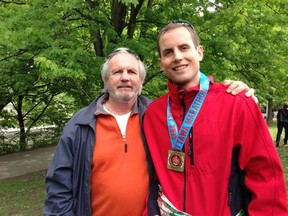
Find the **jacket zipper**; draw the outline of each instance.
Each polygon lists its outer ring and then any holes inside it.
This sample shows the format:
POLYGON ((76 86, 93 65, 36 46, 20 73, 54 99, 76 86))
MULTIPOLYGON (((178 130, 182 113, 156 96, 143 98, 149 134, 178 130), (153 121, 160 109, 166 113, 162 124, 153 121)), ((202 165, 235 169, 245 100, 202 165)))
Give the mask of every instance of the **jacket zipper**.
MULTIPOLYGON (((184 192, 183 190, 184 194, 183 192, 184 197, 184 201, 183 206, 184 212, 186 212, 186 170, 184 167, 184 192)), ((182 123, 183 123, 185 116, 186 112, 186 108, 185 104, 184 99, 185 94, 184 94, 180 101, 181 101, 182 108, 181 112, 183 113, 181 113, 182 117, 182 123)), ((183 149, 182 149, 185 154, 185 146, 183 146, 183 149)))
POLYGON ((128 144, 126 138, 126 132, 127 130, 130 117, 130 115, 127 121, 125 132, 124 136, 122 133, 119 124, 118 126, 120 133, 122 136, 124 143, 124 153, 127 153, 128 151, 128 144))
MULTIPOLYGON (((190 165, 194 165, 194 154, 193 137, 193 127, 192 127, 189 133, 189 138, 188 154, 190 158, 190 165)), ((186 211, 186 170, 184 170, 184 205, 183 207, 185 213, 186 211)), ((186 108, 185 104, 184 99, 185 94, 184 94, 181 100, 182 110, 182 123, 184 119, 186 114, 186 108)), ((185 148, 183 146, 183 152, 185 152, 185 148)))
POLYGON ((190 165, 194 165, 194 153, 193 138, 193 127, 192 127, 189 134, 189 145, 188 154, 190 157, 190 165))

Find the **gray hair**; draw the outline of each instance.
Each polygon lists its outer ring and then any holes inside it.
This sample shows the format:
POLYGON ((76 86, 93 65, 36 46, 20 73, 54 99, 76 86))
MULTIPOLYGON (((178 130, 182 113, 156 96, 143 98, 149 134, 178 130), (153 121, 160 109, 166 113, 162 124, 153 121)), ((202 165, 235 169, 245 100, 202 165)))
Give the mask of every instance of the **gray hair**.
POLYGON ((137 61, 138 61, 140 78, 141 80, 141 86, 140 90, 138 94, 140 94, 142 89, 142 85, 145 79, 147 73, 145 64, 141 61, 140 57, 133 51, 128 48, 124 47, 120 47, 120 48, 115 49, 107 58, 103 65, 102 64, 101 74, 102 80, 104 83, 104 87, 102 91, 103 92, 107 92, 107 84, 106 80, 108 79, 109 73, 109 61, 115 56, 121 53, 126 53, 131 55, 134 56, 137 61))

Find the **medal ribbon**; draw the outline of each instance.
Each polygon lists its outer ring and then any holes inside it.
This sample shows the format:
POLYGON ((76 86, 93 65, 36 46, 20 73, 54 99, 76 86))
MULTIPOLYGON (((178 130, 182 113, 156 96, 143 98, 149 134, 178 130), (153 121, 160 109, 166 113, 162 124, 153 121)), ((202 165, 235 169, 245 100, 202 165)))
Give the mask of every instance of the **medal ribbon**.
POLYGON ((179 133, 178 132, 177 124, 176 123, 173 117, 171 112, 171 108, 169 100, 169 96, 168 98, 167 111, 167 121, 169 133, 170 138, 173 150, 181 151, 183 147, 190 130, 191 129, 200 110, 207 94, 209 87, 209 78, 206 76, 201 72, 200 73, 200 89, 189 108, 189 109, 185 116, 184 120, 181 126, 179 133))

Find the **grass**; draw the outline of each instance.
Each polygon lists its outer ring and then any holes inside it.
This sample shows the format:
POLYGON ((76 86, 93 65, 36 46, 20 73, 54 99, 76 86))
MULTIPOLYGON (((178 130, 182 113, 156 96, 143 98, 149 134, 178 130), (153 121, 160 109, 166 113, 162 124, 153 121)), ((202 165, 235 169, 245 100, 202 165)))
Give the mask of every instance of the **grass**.
MULTIPOLYGON (((14 178, 4 180, 0 180, 0 215, 3 216, 39 216, 43 215, 43 207, 45 196, 45 190, 44 183, 46 171, 42 171, 34 173, 14 178)), ((281 146, 277 149, 281 159, 285 174, 286 183, 288 186, 288 146, 281 146)), ((276 122, 269 124, 269 129, 274 141, 276 136, 277 131, 276 122)))
MULTIPOLYGON (((282 164, 284 171, 286 184, 287 186, 287 192, 288 190, 288 146, 283 146, 284 130, 283 130, 281 139, 280 140, 280 146, 281 147, 277 148, 282 164)), ((271 135, 275 143, 277 131, 277 125, 276 121, 272 121, 274 122, 268 124, 271 135)))
POLYGON ((43 207, 46 190, 45 192, 44 182, 46 171, 41 171, 30 174, 24 175, 19 177, 2 180, 0 182, 0 216, 37 216, 43 215, 43 207))

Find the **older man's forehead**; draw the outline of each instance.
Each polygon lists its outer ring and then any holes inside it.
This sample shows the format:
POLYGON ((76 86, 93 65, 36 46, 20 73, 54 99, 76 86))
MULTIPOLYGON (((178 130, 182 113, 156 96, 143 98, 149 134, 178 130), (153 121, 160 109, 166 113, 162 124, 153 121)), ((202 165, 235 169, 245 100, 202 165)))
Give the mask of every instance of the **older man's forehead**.
POLYGON ((138 60, 132 54, 126 53, 120 53, 114 56, 110 59, 109 64, 111 71, 114 68, 125 68, 134 69, 138 71, 139 69, 138 60))
POLYGON ((132 54, 128 53, 118 53, 116 54, 110 58, 109 62, 114 61, 114 62, 117 61, 123 61, 127 60, 132 61, 136 61, 136 62, 138 61, 136 57, 132 54))

